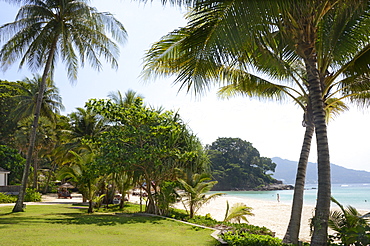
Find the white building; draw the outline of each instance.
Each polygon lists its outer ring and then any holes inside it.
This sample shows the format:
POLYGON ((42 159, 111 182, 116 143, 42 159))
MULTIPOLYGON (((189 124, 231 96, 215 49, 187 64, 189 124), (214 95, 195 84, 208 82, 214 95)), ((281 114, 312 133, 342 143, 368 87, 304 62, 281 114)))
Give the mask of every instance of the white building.
POLYGON ((8 184, 8 174, 11 172, 9 171, 8 171, 0 167, 0 186, 7 186, 8 184))

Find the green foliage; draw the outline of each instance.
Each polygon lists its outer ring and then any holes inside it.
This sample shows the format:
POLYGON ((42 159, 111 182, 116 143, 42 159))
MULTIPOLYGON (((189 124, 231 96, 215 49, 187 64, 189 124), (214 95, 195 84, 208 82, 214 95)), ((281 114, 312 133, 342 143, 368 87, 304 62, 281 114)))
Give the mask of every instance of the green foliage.
POLYGON ((214 227, 221 224, 220 223, 220 222, 214 219, 209 215, 211 214, 208 214, 204 216, 199 216, 197 215, 192 218, 190 218, 186 221, 188 222, 204 226, 210 227, 214 227))
POLYGON ((95 196, 92 200, 94 204, 94 207, 98 209, 101 207, 103 200, 106 195, 107 194, 103 194, 99 196, 95 196))
POLYGON ((17 150, 10 148, 9 147, 4 145, 0 145, 0 167, 1 167, 11 172, 8 176, 9 178, 9 183, 10 185, 14 185, 20 182, 22 178, 22 176, 25 160, 18 152, 17 150))
POLYGON ((160 214, 165 216, 169 215, 170 211, 170 205, 176 203, 179 197, 175 190, 178 186, 178 182, 169 181, 165 181, 160 184, 160 191, 156 194, 156 198, 158 205, 159 210, 160 208, 160 214))
POLYGON ((17 196, 11 195, 7 195, 3 193, 0 192, 0 204, 3 203, 15 203, 17 199, 17 196))
POLYGON ((14 82, 0 81, 0 145, 8 145, 13 146, 13 135, 17 127, 17 121, 12 117, 10 117, 12 110, 17 106, 18 100, 13 97, 21 92, 16 88, 12 85, 17 84, 14 82))
POLYGON ((363 217, 354 207, 350 206, 345 208, 336 200, 332 197, 332 201, 338 205, 341 211, 332 211, 330 214, 328 223, 330 228, 336 232, 333 236, 329 236, 331 242, 337 241, 341 241, 343 245, 349 245, 364 246, 370 244, 370 227, 369 218, 363 217))
POLYGON ((205 173, 201 174, 196 173, 191 175, 186 175, 185 179, 178 178, 178 182, 179 181, 184 192, 180 194, 181 199, 191 219, 201 207, 213 199, 219 196, 223 195, 223 193, 215 193, 210 195, 206 195, 207 192, 210 191, 217 182, 218 181, 211 181, 210 175, 205 173))
POLYGON ((41 193, 39 193, 39 192, 35 190, 37 189, 28 188, 27 187, 26 192, 24 199, 25 202, 40 202, 41 200, 41 193))
POLYGON ((230 210, 228 200, 227 203, 227 208, 226 210, 224 222, 237 221, 239 224, 241 220, 248 222, 246 215, 253 216, 251 215, 255 215, 251 212, 252 208, 251 207, 247 207, 245 204, 241 203, 237 203, 232 206, 230 210))
POLYGON ((196 171, 201 171, 205 170, 208 163, 205 153, 199 141, 190 131, 180 118, 178 114, 170 111, 155 110, 144 106, 141 98, 136 98, 134 101, 127 105, 113 103, 112 101, 102 100, 90 100, 87 104, 87 109, 92 111, 104 117, 112 122, 112 126, 97 139, 97 144, 99 151, 95 165, 95 169, 99 170, 102 173, 115 173, 125 171, 133 173, 133 176, 137 181, 140 177, 146 185, 143 187, 148 195, 148 201, 147 212, 158 214, 160 210, 166 208, 167 204, 156 204, 159 202, 169 202, 163 197, 156 199, 154 198, 161 196, 159 187, 163 181, 175 181, 175 169, 180 168, 190 169, 196 171))
POLYGON ((244 223, 225 223, 225 225, 226 225, 233 228, 234 231, 250 233, 251 234, 266 235, 270 236, 274 236, 274 233, 269 229, 265 227, 262 227, 244 223))
POLYGON ((266 235, 260 235, 252 234, 244 232, 238 233, 231 232, 227 232, 223 234, 220 237, 228 243, 228 245, 249 246, 283 246, 288 244, 283 244, 281 239, 276 238, 266 235))
POLYGON ((218 138, 217 140, 207 147, 210 156, 212 173, 214 179, 218 181, 214 188, 216 190, 248 189, 275 182, 275 180, 269 175, 266 172, 275 170, 276 164, 271 161, 271 159, 264 157, 260 157, 258 150, 253 147, 251 143, 245 141, 238 138, 218 138))

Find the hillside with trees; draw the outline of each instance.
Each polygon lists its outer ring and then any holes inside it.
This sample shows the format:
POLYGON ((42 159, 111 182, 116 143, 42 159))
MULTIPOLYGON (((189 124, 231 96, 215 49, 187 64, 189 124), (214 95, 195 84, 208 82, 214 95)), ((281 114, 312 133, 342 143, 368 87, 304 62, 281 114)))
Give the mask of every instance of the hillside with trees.
POLYGON ((238 138, 218 138, 216 141, 206 147, 207 148, 211 163, 211 169, 213 178, 219 182, 214 186, 214 190, 248 190, 278 182, 267 172, 274 172, 276 165, 270 158, 261 157, 257 149, 253 147, 251 143, 238 138))

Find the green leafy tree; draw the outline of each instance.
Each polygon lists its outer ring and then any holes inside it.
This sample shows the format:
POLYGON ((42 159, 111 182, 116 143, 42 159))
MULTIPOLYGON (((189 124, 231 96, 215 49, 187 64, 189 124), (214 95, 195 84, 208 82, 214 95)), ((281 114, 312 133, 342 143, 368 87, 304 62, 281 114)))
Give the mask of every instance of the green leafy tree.
POLYGON ((258 150, 253 147, 251 143, 237 138, 218 138, 217 140, 207 147, 212 165, 211 164, 212 175, 218 182, 214 189, 219 190, 248 189, 276 182, 270 175, 266 174, 267 171, 274 171, 276 166, 269 158, 261 158, 258 150))
POLYGON ((20 67, 27 63, 30 68, 34 70, 44 69, 43 72, 34 114, 33 129, 31 135, 25 170, 22 180, 22 187, 16 204, 13 210, 15 212, 23 211, 23 203, 28 174, 32 156, 44 90, 46 84, 46 80, 52 76, 58 56, 59 55, 66 64, 68 77, 73 80, 77 78, 78 62, 79 59, 83 66, 86 60, 96 69, 101 69, 101 64, 99 60, 99 56, 103 56, 113 67, 117 67, 118 46, 107 36, 107 32, 119 42, 123 41, 126 37, 126 33, 121 23, 110 14, 106 12, 99 12, 94 8, 87 5, 87 1, 61 0, 44 1, 34 0, 19 0, 11 2, 16 3, 25 4, 20 9, 14 22, 8 23, 0 27, 1 39, 7 41, 0 51, 0 60, 4 69, 21 57, 20 67))
POLYGON ((9 185, 13 185, 17 184, 21 182, 22 175, 25 159, 19 154, 17 150, 10 148, 9 147, 4 145, 0 145, 0 167, 1 167, 9 171, 10 171, 9 178, 9 185))
POLYGON ((18 102, 14 97, 20 93, 19 89, 18 89, 12 85, 17 84, 17 82, 10 82, 1 80, 0 83, 0 144, 7 145, 15 148, 13 135, 17 127, 17 122, 14 118, 10 116, 13 110, 16 106, 18 102))
POLYGON ((147 212, 156 214, 160 213, 157 202, 156 196, 160 191, 159 187, 163 181, 175 180, 175 168, 188 168, 194 170, 201 170, 206 166, 204 157, 199 147, 199 140, 193 136, 187 128, 181 121, 179 115, 169 111, 161 112, 144 106, 141 99, 137 98, 134 104, 127 107, 110 101, 98 100, 91 100, 86 107, 101 115, 110 121, 115 124, 102 134, 98 141, 97 145, 100 152, 97 161, 97 168, 105 173, 115 173, 123 171, 133 172, 134 177, 138 177, 144 181, 145 185, 141 184, 148 195, 148 201, 147 212))

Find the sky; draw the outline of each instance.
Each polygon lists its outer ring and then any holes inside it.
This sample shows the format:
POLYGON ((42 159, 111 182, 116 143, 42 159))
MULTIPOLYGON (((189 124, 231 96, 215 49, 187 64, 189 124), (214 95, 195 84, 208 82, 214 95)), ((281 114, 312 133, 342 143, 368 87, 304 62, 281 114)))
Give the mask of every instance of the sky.
MULTIPOLYGON (((90 3, 101 12, 107 11, 115 15, 117 19, 123 23, 128 33, 128 39, 120 50, 119 68, 115 70, 104 64, 103 70, 99 72, 92 69, 86 64, 84 68, 80 68, 77 83, 71 84, 66 75, 66 70, 63 63, 57 63, 54 80, 61 93, 65 110, 61 113, 65 115, 74 111, 76 107, 83 107, 86 101, 91 98, 107 98, 108 93, 119 90, 123 93, 130 89, 144 96, 145 103, 155 107, 163 107, 168 110, 178 111, 182 118, 199 138, 203 144, 210 144, 220 137, 237 137, 249 142, 259 151, 261 156, 272 158, 277 157, 298 162, 305 129, 301 124, 303 116, 301 109, 289 101, 281 103, 262 101, 241 97, 224 100, 217 98, 216 94, 217 88, 210 89, 206 94, 196 96, 185 91, 179 91, 179 85, 173 84, 173 78, 159 79, 144 82, 140 77, 143 65, 143 56, 153 43, 172 30, 187 25, 184 18, 185 10, 170 6, 163 6, 156 0, 145 5, 137 1, 125 0, 95 0, 90 3)), ((343 113, 328 124, 328 134, 331 163, 352 169, 370 171, 370 111, 366 109, 359 109, 351 105, 350 111, 343 113)), ((16 62, 11 68, 4 72, 0 71, 0 79, 11 81, 21 80, 27 77, 32 77, 32 73, 26 66, 19 70, 16 62)), ((0 25, 13 21, 19 8, 0 1, 0 25)), ((317 162, 316 145, 312 145, 309 162, 317 162)))

